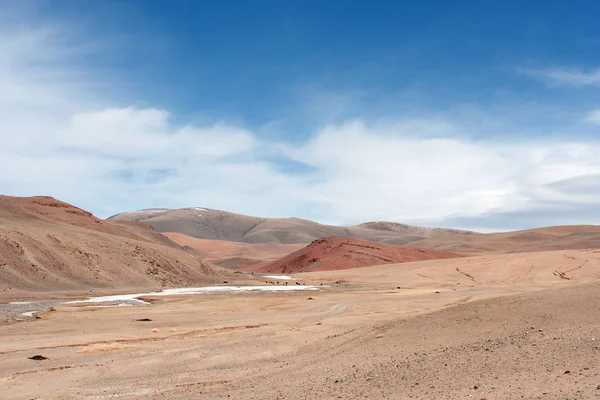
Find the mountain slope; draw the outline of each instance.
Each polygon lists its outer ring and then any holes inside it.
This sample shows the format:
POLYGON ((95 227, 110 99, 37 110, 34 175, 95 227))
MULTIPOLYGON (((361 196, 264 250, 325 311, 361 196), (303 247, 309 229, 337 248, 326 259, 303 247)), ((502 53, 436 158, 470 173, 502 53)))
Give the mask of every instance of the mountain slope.
POLYGON ((414 226, 385 222, 372 222, 350 227, 344 227, 320 224, 312 221, 295 218, 262 218, 249 216, 222 211, 200 208, 186 208, 175 210, 156 209, 122 213, 108 219, 114 221, 131 221, 144 222, 150 224, 160 232, 175 232, 202 239, 220 240, 250 243, 268 243, 272 242, 286 244, 309 243, 315 239, 332 236, 342 236, 393 244, 404 244, 431 237, 436 237, 442 235, 466 235, 472 232, 450 229, 414 227, 414 226))
POLYGON ((575 225, 573 226, 555 226, 518 231, 484 234, 474 234, 466 236, 440 237, 430 238, 410 244, 418 247, 473 254, 492 252, 505 253, 577 249, 600 248, 600 226, 588 225, 575 225))
POLYGON ((165 232, 162 234, 186 249, 186 250, 199 255, 204 259, 222 267, 232 269, 239 269, 266 261, 276 260, 305 246, 301 244, 259 243, 257 244, 201 239, 191 237, 183 234, 170 232, 165 232))
POLYGON ((442 251, 392 245, 361 240, 344 237, 329 237, 316 240, 306 247, 277 260, 264 264, 249 267, 248 270, 259 272, 282 273, 291 273, 334 270, 364 267, 366 266, 407 262, 461 257, 458 254, 442 251))
POLYGON ((49 197, 38 197, 24 198, 0 196, 0 290, 29 289, 43 291, 92 288, 151 288, 169 286, 185 286, 218 280, 218 274, 211 265, 184 251, 180 246, 154 231, 151 227, 136 223, 122 223, 100 220, 88 212, 49 197))

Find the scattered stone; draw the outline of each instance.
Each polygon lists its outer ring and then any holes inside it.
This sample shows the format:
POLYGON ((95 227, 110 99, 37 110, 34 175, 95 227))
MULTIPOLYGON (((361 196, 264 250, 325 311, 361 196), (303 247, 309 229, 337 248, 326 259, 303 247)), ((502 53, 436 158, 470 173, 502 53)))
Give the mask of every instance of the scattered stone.
POLYGON ((56 309, 55 307, 50 307, 49 311, 53 312, 57 310, 56 309))
POLYGON ((148 322, 152 321, 151 319, 147 318, 144 318, 140 319, 136 319, 136 321, 141 322, 148 322))
POLYGON ((475 390, 479 388, 478 385, 474 385, 473 389, 475 389, 475 390))
POLYGON ((42 355, 35 355, 31 357, 28 357, 29 359, 38 361, 47 360, 48 358, 42 355))
POLYGON ((310 297, 306 300, 314 300, 314 298, 310 297))
POLYGON ((569 370, 567 370, 563 373, 565 374, 569 374, 572 372, 569 370))
POLYGON ((377 339, 385 337, 384 336, 384 334, 380 334, 376 335, 376 337, 377 339))
POLYGON ((436 294, 439 294, 441 292, 439 291, 435 291, 436 294))
POLYGON ((155 333, 160 331, 158 330, 160 329, 154 328, 150 330, 152 331, 151 332, 155 333))

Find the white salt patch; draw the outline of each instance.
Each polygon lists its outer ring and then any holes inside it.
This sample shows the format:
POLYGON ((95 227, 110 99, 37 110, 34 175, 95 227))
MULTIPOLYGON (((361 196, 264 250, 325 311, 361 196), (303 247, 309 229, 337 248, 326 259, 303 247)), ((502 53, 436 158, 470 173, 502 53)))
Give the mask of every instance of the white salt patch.
POLYGON ((225 292, 236 292, 259 291, 265 292, 272 291, 290 291, 319 290, 319 287, 307 285, 309 286, 221 286, 213 287, 191 288, 167 289, 154 295, 163 296, 181 294, 199 294, 225 292))
POLYGON ((22 316, 33 317, 37 311, 28 311, 30 312, 25 312, 21 314, 22 316))
POLYGON ((23 302, 16 301, 18 302, 12 302, 9 304, 15 305, 19 305, 30 304, 33 302, 21 301, 23 302))
POLYGON ((289 276, 281 275, 270 275, 268 276, 262 276, 265 278, 275 279, 288 280, 295 280, 295 279, 289 276))
POLYGON ((138 302, 142 304, 150 304, 150 303, 137 299, 136 297, 148 295, 152 295, 154 293, 148 293, 144 294, 134 294, 116 295, 106 296, 92 297, 85 300, 71 301, 64 303, 66 304, 89 303, 116 302, 121 301, 131 301, 138 302))
MULTIPOLYGON (((133 304, 119 303, 120 304, 112 305, 101 305, 91 304, 88 306, 85 307, 105 308, 120 307, 129 306, 133 306, 133 304)), ((150 303, 144 302, 144 304, 148 304, 150 303)))
POLYGON ((160 292, 119 295, 108 296, 92 297, 85 300, 71 301, 64 304, 89 303, 114 302, 123 301, 134 301, 143 304, 150 304, 137 298, 142 297, 151 297, 175 295, 201 294, 218 293, 235 293, 253 291, 267 292, 272 291, 309 291, 320 290, 317 286, 304 285, 302 286, 221 286, 193 288, 182 288, 166 289, 160 292))

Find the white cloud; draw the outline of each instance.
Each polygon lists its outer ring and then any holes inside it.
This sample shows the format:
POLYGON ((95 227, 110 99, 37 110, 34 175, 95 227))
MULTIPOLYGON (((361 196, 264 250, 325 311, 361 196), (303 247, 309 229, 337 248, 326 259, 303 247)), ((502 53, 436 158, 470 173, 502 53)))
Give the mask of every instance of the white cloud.
POLYGON ((528 73, 545 78, 555 83, 577 86, 600 86, 600 69, 597 69, 589 71, 573 68, 554 68, 556 69, 551 69, 539 71, 525 71, 528 73))
POLYGON ((588 114, 585 118, 584 121, 595 124, 600 124, 600 109, 599 109, 589 112, 588 114))
MULTIPOLYGON (((95 86, 108 87, 93 71, 76 68, 80 52, 87 54, 98 46, 71 44, 54 30, 43 28, 16 32, 3 31, 0 37, 0 148, 0 192, 16 195, 50 195, 86 208, 102 216, 137 208, 203 206, 265 216, 298 216, 336 223, 386 219, 412 223, 438 224, 448 222, 472 226, 483 220, 481 227, 495 226, 490 216, 547 211, 545 224, 554 224, 552 203, 590 210, 596 200, 590 189, 598 180, 590 178, 600 174, 600 145, 597 141, 575 142, 549 142, 514 140, 505 143, 464 138, 462 125, 443 119, 396 119, 367 123, 358 118, 316 129, 305 142, 294 145, 264 141, 258 134, 238 125, 225 122, 203 126, 174 124, 169 110, 147 107, 120 107, 111 102, 110 91, 94 91, 95 86), (295 170, 282 167, 291 161, 306 167, 295 170)), ((586 213, 572 215, 572 223, 600 223, 600 218, 586 213)), ((578 76, 580 82, 593 82, 593 78, 567 72, 554 76, 578 76)), ((524 227, 520 217, 513 217, 510 227, 524 227)))
POLYGON ((315 190, 324 201, 329 202, 333 213, 339 219, 365 220, 370 219, 391 219, 412 222, 436 222, 455 215, 481 215, 499 210, 514 210, 534 205, 540 200, 563 200, 568 198, 574 205, 584 197, 570 196, 547 186, 554 182, 600 172, 600 163, 595 156, 600 149, 599 143, 541 143, 521 142, 503 143, 454 139, 423 139, 418 136, 400 135, 393 129, 373 129, 356 120, 343 125, 326 127, 302 148, 288 150, 289 156, 312 166, 321 178, 315 190))

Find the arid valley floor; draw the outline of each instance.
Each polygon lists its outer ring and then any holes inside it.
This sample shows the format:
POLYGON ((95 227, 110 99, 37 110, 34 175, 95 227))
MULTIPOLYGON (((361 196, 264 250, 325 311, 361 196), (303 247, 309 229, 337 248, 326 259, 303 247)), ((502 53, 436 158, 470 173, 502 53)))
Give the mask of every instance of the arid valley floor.
MULTIPOLYGON (((0 325, 0 391, 3 399, 161 399, 222 398, 245 399, 382 398, 459 399, 587 399, 600 397, 600 284, 594 283, 600 275, 600 251, 592 250, 567 251, 490 255, 294 275, 298 282, 320 286, 316 291, 265 293, 202 294, 151 298, 152 304, 127 307, 99 307, 92 304, 57 305, 56 310, 40 313, 41 319, 29 318, 22 322, 0 325), (48 358, 42 362, 27 358, 38 354, 48 358), (566 272, 562 279, 555 272, 566 272)), ((242 276, 236 284, 249 284, 242 276)))

